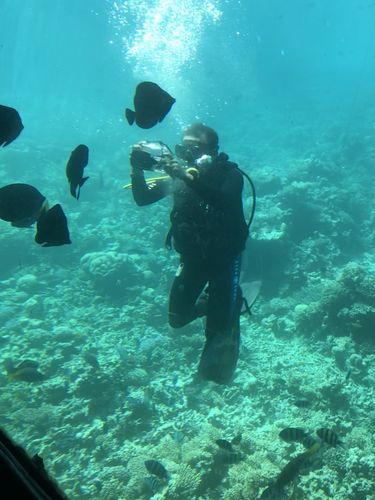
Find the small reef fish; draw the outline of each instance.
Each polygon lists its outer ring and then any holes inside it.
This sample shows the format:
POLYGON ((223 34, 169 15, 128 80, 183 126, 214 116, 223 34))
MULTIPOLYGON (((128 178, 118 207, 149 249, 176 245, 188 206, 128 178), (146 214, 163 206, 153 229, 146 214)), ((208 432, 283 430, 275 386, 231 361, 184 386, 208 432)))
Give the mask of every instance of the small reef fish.
POLYGON ((36 382, 44 380, 44 375, 38 371, 39 364, 37 362, 30 360, 25 360, 20 363, 15 367, 12 360, 7 359, 4 363, 6 369, 8 374, 8 379, 11 381, 17 381, 36 382))
POLYGON ((125 115, 128 122, 131 126, 135 122, 140 127, 146 129, 151 128, 163 120, 170 110, 173 105, 176 101, 173 97, 157 85, 156 83, 145 81, 137 85, 133 102, 135 111, 126 108, 125 115))
POLYGON ((235 450, 233 446, 236 446, 240 444, 242 438, 242 434, 238 434, 238 435, 234 437, 231 441, 224 439, 218 439, 214 442, 219 446, 220 450, 216 457, 217 461, 222 464, 229 465, 233 464, 238 463, 243 460, 245 456, 242 452, 235 450))
POLYGON ((19 114, 17 110, 11 107, 0 105, 0 147, 4 147, 8 145, 16 139, 24 128, 19 114))
POLYGON ((37 368, 39 367, 39 363, 35 361, 27 359, 20 362, 17 366, 18 367, 15 366, 13 360, 7 357, 4 361, 4 365, 7 372, 10 373, 17 369, 22 368, 37 368))
POLYGON ((175 430, 172 437, 173 437, 173 439, 177 445, 181 445, 183 442, 185 438, 185 436, 183 432, 179 430, 175 430))
POLYGON ((307 435, 305 435, 307 436, 300 441, 302 445, 306 448, 310 448, 318 441, 311 436, 307 435))
POLYGON ((316 431, 317 434, 320 439, 326 443, 331 446, 341 445, 343 444, 336 433, 333 431, 329 429, 325 428, 321 428, 316 431))
POLYGON ((301 398, 293 401, 293 404, 299 408, 310 408, 312 405, 311 401, 305 398, 301 398))
POLYGON ((90 177, 83 177, 84 169, 87 166, 89 157, 89 149, 86 145, 80 144, 72 151, 66 167, 66 174, 70 187, 70 194, 78 200, 80 195, 80 190, 83 185, 90 177))
POLYGON ((314 456, 318 452, 320 448, 320 443, 317 442, 310 448, 304 452, 299 454, 287 463, 284 467, 280 472, 276 479, 275 486, 276 489, 280 490, 294 480, 299 474, 301 470, 308 460, 314 456))
POLYGON ((280 500, 284 498, 283 489, 290 483, 295 480, 307 463, 320 449, 320 443, 316 442, 304 452, 299 454, 287 463, 278 475, 275 482, 271 484, 264 490, 259 498, 261 500, 280 500))
POLYGON ((300 442, 308 436, 304 429, 300 428, 299 428, 289 427, 291 428, 286 428, 281 431, 280 430, 279 436, 281 439, 287 442, 300 442))
POLYGON ((158 461, 156 460, 145 460, 144 464, 146 468, 149 473, 154 475, 161 479, 168 479, 168 473, 164 466, 158 461))
POLYGON ((238 463, 243 460, 244 460, 245 456, 243 453, 236 451, 232 451, 234 452, 225 452, 220 454, 219 459, 220 462, 226 465, 230 465, 238 463))
POLYGON ((153 476, 147 476, 147 477, 143 479, 143 489, 147 495, 147 493, 154 495, 160 488, 161 484, 157 477, 153 476))
POLYGON ((44 196, 34 187, 28 184, 18 183, 10 184, 0 188, 0 218, 6 222, 10 222, 12 226, 19 227, 28 227, 37 221, 41 214, 48 209, 48 203, 45 196, 44 196))
POLYGON ((56 204, 41 215, 37 222, 37 232, 35 236, 35 241, 43 247, 58 246, 71 243, 69 231, 66 217, 60 204, 56 204))
POLYGON ((225 439, 217 439, 215 442, 220 448, 228 452, 234 452, 234 450, 232 444, 232 443, 225 439))

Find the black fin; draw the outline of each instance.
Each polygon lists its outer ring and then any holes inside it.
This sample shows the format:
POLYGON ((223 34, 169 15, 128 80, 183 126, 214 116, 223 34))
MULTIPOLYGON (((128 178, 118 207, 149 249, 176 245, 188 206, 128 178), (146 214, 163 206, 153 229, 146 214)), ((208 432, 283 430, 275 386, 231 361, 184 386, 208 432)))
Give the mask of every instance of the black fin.
POLYGON ((82 179, 79 184, 80 187, 82 187, 85 182, 89 179, 89 176, 83 178, 82 179))
POLYGON ((76 187, 75 189, 71 183, 70 185, 70 192, 73 197, 77 199, 78 199, 78 198, 76 191, 76 187))
POLYGON ((133 125, 133 124, 135 120, 136 113, 128 108, 126 108, 125 115, 126 118, 129 124, 129 125, 133 125))

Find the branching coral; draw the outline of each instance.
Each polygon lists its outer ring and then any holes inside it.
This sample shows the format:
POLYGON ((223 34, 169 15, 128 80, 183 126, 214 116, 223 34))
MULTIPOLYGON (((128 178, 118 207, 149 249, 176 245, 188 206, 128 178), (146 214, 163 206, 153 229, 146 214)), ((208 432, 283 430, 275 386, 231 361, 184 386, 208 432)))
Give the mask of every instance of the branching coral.
POLYGON ((165 495, 165 500, 183 500, 188 498, 192 499, 196 493, 201 481, 201 477, 192 467, 187 464, 181 464, 177 470, 175 476, 169 485, 167 491, 165 495))

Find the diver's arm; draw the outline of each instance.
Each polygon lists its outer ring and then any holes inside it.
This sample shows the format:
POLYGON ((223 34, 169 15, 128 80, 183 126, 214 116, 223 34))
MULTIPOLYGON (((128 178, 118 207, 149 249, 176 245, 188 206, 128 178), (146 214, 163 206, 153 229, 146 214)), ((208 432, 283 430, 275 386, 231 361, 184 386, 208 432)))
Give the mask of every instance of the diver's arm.
POLYGON ((146 181, 143 170, 134 167, 131 174, 132 188, 132 192, 134 200, 138 206, 148 205, 160 200, 169 194, 171 181, 170 179, 157 179, 148 184, 146 181))
POLYGON ((241 173, 238 170, 234 169, 229 170, 225 179, 222 185, 219 189, 206 185, 199 177, 195 177, 189 174, 182 176, 182 178, 187 185, 203 198, 208 204, 220 209, 224 209, 233 207, 237 200, 241 198, 243 187, 243 178, 241 173))

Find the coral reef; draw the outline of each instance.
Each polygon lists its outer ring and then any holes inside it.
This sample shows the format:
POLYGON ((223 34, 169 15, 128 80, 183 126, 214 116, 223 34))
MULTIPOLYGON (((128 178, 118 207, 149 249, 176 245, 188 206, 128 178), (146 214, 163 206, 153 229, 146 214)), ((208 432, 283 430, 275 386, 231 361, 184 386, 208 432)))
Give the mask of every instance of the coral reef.
MULTIPOLYGON (((242 348, 234 382, 224 388, 197 380, 195 372, 204 341, 204 325, 199 319, 181 330, 171 330, 167 324, 168 290, 180 259, 162 248, 168 227, 169 202, 138 209, 125 191, 119 201, 120 183, 98 194, 94 204, 83 197, 68 208, 74 242, 70 249, 30 249, 30 235, 5 226, 1 234, 0 342, 2 357, 1 371, 0 422, 32 455, 38 452, 69 497, 83 499, 216 499, 234 500, 258 498, 289 460, 303 451, 301 443, 285 443, 277 436, 284 427, 299 426, 316 438, 316 430, 324 427, 336 431, 344 445, 333 448, 323 444, 320 457, 298 477, 295 492, 287 488, 284 493, 314 500, 331 499, 339 500, 375 498, 373 453, 375 416, 373 405, 375 308, 374 211, 369 207, 375 181, 366 169, 375 151, 370 139, 344 137, 331 129, 312 150, 305 150, 309 133, 304 127, 277 139, 289 150, 298 147, 298 156, 279 155, 276 163, 264 165, 263 154, 256 157, 252 172, 258 191, 258 206, 247 250, 243 256, 243 280, 262 279, 262 289, 249 317, 241 317, 242 348), (40 383, 10 380, 3 361, 38 361, 45 379, 40 383), (168 481, 149 474, 143 461, 159 460, 168 471, 168 481), (231 440, 240 433, 243 437, 229 457, 218 448, 216 439, 231 440), (352 166, 358 170, 356 177, 346 174, 352 166), (334 151, 330 141, 340 136, 334 151)), ((46 175, 46 187, 52 190, 56 182, 46 175)), ((246 152, 241 150, 238 157, 246 164, 246 152)))
POLYGON ((120 294, 130 287, 138 283, 140 279, 144 280, 150 277, 146 268, 140 265, 139 259, 126 254, 113 251, 105 252, 90 252, 83 255, 80 261, 80 265, 82 270, 98 289, 110 295, 120 294))
POLYGON ((375 289, 375 272, 370 272, 358 264, 350 262, 340 270, 335 281, 327 281, 321 292, 321 296, 319 300, 312 302, 308 307, 298 306, 295 318, 297 325, 302 331, 313 328, 319 330, 322 335, 334 332, 338 335, 350 335, 359 342, 373 340, 373 333, 375 329, 375 309, 374 305, 375 289))
POLYGON ((188 464, 181 464, 177 469, 174 474, 173 479, 169 482, 167 490, 164 497, 167 500, 182 500, 188 498, 192 499, 195 498, 198 489, 201 481, 200 475, 188 464))

